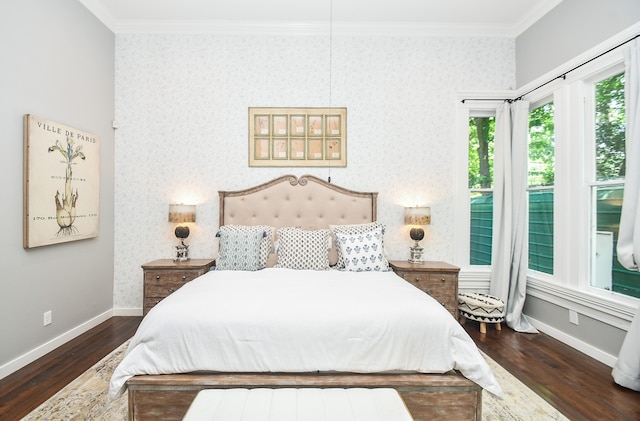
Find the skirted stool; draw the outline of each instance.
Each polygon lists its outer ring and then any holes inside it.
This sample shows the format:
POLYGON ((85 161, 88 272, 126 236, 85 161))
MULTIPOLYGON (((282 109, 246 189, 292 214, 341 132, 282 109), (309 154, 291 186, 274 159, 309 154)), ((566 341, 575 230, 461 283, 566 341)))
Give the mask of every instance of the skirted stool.
POLYGON ((505 313, 504 302, 498 298, 487 294, 477 293, 458 293, 458 308, 462 317, 461 323, 468 319, 480 322, 480 333, 486 333, 486 324, 491 323, 496 324, 496 329, 501 331, 501 324, 504 320, 505 313))

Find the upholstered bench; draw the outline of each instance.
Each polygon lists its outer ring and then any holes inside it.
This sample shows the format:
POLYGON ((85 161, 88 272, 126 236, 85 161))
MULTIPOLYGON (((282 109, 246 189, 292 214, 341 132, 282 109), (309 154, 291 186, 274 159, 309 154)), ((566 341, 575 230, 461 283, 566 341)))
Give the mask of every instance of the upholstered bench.
POLYGON ((277 389, 257 388, 255 389, 206 389, 199 392, 186 413, 182 421, 198 421, 202 420, 219 421, 237 420, 250 421, 328 420, 335 421, 408 421, 413 419, 397 391, 390 388, 377 388, 373 389, 359 388, 285 388, 277 389))
POLYGON ((486 324, 491 323, 496 324, 496 329, 501 331, 501 324, 504 320, 505 313, 504 302, 498 298, 487 294, 477 293, 458 293, 458 308, 462 317, 461 321, 463 324, 465 320, 468 319, 480 322, 480 333, 486 333, 486 324))

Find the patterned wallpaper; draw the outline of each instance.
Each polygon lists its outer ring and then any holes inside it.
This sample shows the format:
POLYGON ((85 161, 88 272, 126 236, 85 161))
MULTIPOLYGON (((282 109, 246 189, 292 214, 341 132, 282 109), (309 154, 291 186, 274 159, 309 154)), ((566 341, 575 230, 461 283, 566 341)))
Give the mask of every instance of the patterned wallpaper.
POLYGON ((387 225, 386 244, 389 258, 406 259, 411 242, 402 224, 403 206, 431 205, 432 222, 422 243, 426 259, 451 261, 453 254, 453 172, 454 152, 455 95, 459 91, 511 89, 515 84, 515 52, 513 39, 493 38, 334 35, 330 54, 328 37, 314 36, 183 34, 120 34, 116 36, 116 76, 115 231, 115 309, 142 308, 142 263, 159 258, 171 258, 176 240, 167 219, 169 203, 197 203, 197 221, 188 240, 192 258, 211 257, 217 254, 218 190, 239 190, 284 174, 313 174, 350 189, 379 192, 378 219, 387 225), (248 107, 327 107, 347 107, 347 168, 248 168, 248 107))

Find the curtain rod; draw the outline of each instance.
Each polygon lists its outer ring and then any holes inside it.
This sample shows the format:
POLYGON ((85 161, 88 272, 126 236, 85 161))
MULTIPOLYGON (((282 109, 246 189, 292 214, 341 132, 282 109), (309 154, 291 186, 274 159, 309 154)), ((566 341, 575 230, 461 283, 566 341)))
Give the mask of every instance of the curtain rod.
POLYGON ((556 80, 561 79, 565 80, 568 73, 572 72, 593 61, 628 43, 640 37, 640 33, 631 38, 616 45, 588 60, 582 63, 577 65, 569 70, 558 76, 536 87, 513 99, 509 98, 501 99, 462 99, 461 102, 464 103, 467 101, 502 101, 510 103, 524 99, 523 97, 543 87, 556 80))

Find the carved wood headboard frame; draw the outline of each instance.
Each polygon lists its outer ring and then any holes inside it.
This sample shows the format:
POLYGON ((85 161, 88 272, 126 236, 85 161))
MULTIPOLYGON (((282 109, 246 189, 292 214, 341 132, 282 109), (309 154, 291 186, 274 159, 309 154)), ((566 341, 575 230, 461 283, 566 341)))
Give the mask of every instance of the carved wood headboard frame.
POLYGON ((334 185, 311 175, 296 176, 292 175, 284 175, 268 182, 247 189, 235 191, 219 191, 220 208, 219 225, 266 225, 277 227, 294 226, 311 229, 327 228, 331 225, 354 224, 371 222, 377 220, 377 192, 358 192, 334 185))

